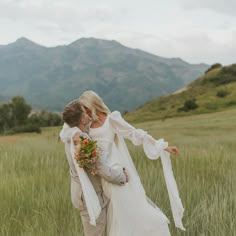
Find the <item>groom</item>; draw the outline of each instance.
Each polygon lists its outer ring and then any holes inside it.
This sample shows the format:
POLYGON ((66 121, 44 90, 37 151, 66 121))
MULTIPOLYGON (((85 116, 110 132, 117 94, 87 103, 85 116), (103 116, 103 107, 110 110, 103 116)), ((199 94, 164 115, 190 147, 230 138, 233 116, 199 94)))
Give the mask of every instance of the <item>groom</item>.
POLYGON ((98 166, 98 174, 94 176, 87 172, 87 174, 91 182, 98 197, 102 210, 96 222, 96 226, 91 225, 89 222, 89 216, 85 202, 82 189, 81 183, 76 170, 72 157, 70 150, 70 139, 65 139, 65 134, 67 130, 73 127, 78 127, 81 131, 81 133, 76 135, 89 137, 85 132, 88 130, 90 119, 86 113, 83 107, 79 104, 78 100, 74 100, 67 105, 64 109, 62 116, 65 123, 61 132, 60 133, 61 138, 65 144, 65 150, 67 159, 70 167, 71 185, 71 197, 73 205, 75 208, 79 209, 84 231, 84 236, 104 236, 105 234, 107 212, 107 208, 109 203, 109 200, 103 191, 102 185, 101 178, 103 178, 107 181, 117 185, 124 185, 128 180, 128 176, 126 170, 120 166, 120 168, 113 169, 101 161, 98 166))

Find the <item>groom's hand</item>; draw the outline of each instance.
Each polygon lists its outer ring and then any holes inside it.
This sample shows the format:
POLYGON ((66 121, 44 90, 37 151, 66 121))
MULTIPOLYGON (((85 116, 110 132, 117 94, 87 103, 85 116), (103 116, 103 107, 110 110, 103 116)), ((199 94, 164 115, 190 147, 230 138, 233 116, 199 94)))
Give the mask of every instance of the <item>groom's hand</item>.
POLYGON ((128 173, 126 169, 124 168, 123 167, 123 172, 126 178, 125 182, 122 182, 119 184, 123 185, 128 182, 128 173))
POLYGON ((104 161, 100 160, 97 164, 98 171, 98 175, 105 179, 107 181, 113 184, 120 185, 120 186, 125 185, 128 181, 129 179, 127 170, 120 165, 116 165, 110 166, 104 161))
POLYGON ((124 168, 123 169, 123 173, 125 174, 126 178, 126 184, 128 182, 128 178, 129 179, 127 170, 124 168))

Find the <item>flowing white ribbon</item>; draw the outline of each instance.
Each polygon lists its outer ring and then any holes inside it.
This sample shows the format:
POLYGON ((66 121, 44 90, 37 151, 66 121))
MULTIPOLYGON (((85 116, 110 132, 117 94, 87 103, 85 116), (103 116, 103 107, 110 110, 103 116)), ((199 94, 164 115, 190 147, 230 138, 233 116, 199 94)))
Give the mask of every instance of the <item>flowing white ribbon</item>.
POLYGON ((176 182, 173 174, 169 152, 165 151, 165 148, 167 148, 169 144, 162 139, 160 139, 156 141, 154 146, 150 145, 148 141, 143 143, 145 154, 151 159, 156 159, 160 156, 162 164, 163 170, 164 175, 167 188, 171 207, 173 217, 175 225, 178 228, 185 231, 182 221, 184 209, 180 198, 176 182))
POLYGON ((75 155, 75 149, 73 139, 74 136, 78 131, 81 135, 81 130, 76 127, 72 128, 71 128, 65 124, 62 129, 60 133, 60 137, 63 142, 66 143, 69 139, 70 141, 70 147, 71 157, 75 166, 78 175, 80 180, 83 192, 84 197, 88 212, 90 220, 90 224, 96 226, 96 220, 99 216, 101 212, 101 208, 100 203, 98 197, 90 180, 87 174, 84 170, 84 169, 79 167, 74 157, 75 155))

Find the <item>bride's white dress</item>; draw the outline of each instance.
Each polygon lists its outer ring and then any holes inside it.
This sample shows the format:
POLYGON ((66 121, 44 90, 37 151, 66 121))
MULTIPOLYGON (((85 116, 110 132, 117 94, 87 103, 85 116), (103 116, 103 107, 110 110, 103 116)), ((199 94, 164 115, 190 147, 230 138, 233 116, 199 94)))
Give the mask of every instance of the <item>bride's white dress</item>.
MULTIPOLYGON (((110 199, 110 203, 108 208, 107 223, 107 236, 169 236, 170 234, 168 226, 169 221, 159 208, 152 203, 147 197, 125 143, 123 138, 128 138, 136 145, 144 144, 144 150, 148 157, 152 159, 157 159, 155 149, 164 149, 169 145, 162 140, 158 145, 156 140, 155 140, 143 130, 136 129, 125 121, 124 121, 119 112, 112 112, 106 119, 103 125, 98 128, 90 128, 89 134, 92 139, 97 140, 99 146, 101 150, 101 159, 114 168, 125 167, 129 174, 129 182, 123 186, 116 186, 103 180, 103 188, 105 193, 110 199)), ((181 199, 177 199, 178 202, 181 199)))

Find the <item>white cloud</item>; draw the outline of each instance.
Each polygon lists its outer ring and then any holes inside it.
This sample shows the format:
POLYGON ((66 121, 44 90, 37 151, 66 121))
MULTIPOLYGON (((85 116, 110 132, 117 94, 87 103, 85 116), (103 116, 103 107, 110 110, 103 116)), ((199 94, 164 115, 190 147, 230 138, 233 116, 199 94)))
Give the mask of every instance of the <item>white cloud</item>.
POLYGON ((182 0, 166 0, 165 2, 158 0, 125 1, 105 0, 98 2, 93 0, 0 0, 0 44, 5 44, 14 41, 19 37, 24 36, 34 41, 47 46, 54 46, 60 44, 67 44, 81 37, 95 37, 107 39, 114 39, 130 47, 142 49, 161 56, 168 57, 180 57, 190 62, 195 63, 203 62, 212 63, 219 61, 226 64, 235 62, 235 46, 236 18, 232 9, 236 9, 236 1, 231 0, 223 4, 223 1, 217 0, 213 1, 209 0, 204 1, 182 0))
POLYGON ((197 9, 207 9, 219 12, 225 14, 231 15, 235 17, 236 16, 235 12, 236 6, 236 1, 234 0, 226 0, 228 1, 222 0, 197 0, 199 1, 193 0, 178 0, 182 5, 184 7, 188 9, 196 10, 197 9))

